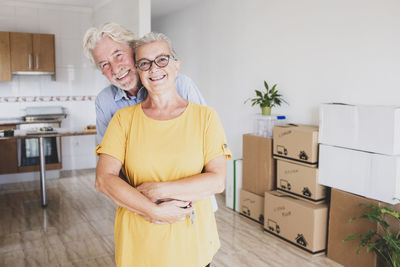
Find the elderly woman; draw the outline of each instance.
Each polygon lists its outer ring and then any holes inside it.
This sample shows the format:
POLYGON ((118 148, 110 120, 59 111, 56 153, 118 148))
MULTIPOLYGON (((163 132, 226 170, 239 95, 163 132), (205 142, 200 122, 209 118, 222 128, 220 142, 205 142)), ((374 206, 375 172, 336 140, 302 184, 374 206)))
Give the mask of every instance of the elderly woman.
POLYGON ((96 174, 96 188, 105 194, 119 205, 116 215, 115 226, 115 257, 117 266, 192 267, 203 267, 209 264, 220 246, 210 195, 224 191, 226 168, 226 158, 231 158, 222 126, 216 113, 213 109, 183 100, 177 92, 174 82, 181 65, 172 48, 169 39, 163 34, 149 33, 137 42, 135 53, 136 67, 142 82, 148 92, 146 99, 139 104, 119 110, 113 117, 101 143, 95 150, 99 157, 96 174), (119 179, 118 174, 122 167, 131 186, 119 179))

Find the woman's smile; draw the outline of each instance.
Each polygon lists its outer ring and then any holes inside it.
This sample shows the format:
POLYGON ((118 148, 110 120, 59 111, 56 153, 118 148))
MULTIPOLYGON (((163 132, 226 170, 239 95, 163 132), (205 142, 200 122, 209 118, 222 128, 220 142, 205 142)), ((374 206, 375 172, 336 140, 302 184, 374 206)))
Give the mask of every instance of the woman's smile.
POLYGON ((165 73, 164 75, 159 75, 152 77, 151 77, 148 79, 154 82, 155 81, 159 81, 165 78, 166 77, 165 73))

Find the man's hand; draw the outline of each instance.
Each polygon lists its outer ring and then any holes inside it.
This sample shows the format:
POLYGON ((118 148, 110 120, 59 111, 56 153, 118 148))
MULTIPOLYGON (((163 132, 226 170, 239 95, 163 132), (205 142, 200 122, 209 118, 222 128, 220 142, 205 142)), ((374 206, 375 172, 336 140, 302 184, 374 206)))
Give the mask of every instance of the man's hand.
POLYGON ((136 187, 137 190, 153 202, 156 203, 160 200, 162 199, 159 190, 161 186, 159 182, 146 182, 136 187))
MULTIPOLYGON (((183 201, 170 199, 165 199, 163 200, 159 200, 155 203, 159 206, 163 208, 159 214, 159 216, 165 213, 168 213, 168 210, 171 210, 171 206, 173 206, 190 211, 192 207, 192 203, 187 201, 183 201), (162 204, 166 202, 171 202, 167 204, 162 204)), ((167 221, 163 221, 152 218, 147 216, 143 214, 139 214, 145 219, 153 223, 160 224, 165 224, 172 223, 184 220, 186 216, 181 217, 178 213, 178 217, 174 219, 167 221)), ((182 211, 178 210, 180 214, 180 212, 182 211)), ((172 217, 174 217, 173 214, 172 217)))

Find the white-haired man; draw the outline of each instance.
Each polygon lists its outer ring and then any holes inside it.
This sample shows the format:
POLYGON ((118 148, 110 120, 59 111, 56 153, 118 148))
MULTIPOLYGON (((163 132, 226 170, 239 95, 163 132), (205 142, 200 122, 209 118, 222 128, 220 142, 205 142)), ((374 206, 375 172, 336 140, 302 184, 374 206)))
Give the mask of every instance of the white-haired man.
MULTIPOLYGON (((97 145, 100 143, 105 133, 110 120, 117 110, 140 103, 146 98, 147 92, 141 83, 135 65, 133 53, 134 42, 138 39, 132 32, 121 25, 112 23, 106 23, 99 27, 92 27, 86 31, 83 41, 83 48, 85 56, 90 60, 95 67, 101 71, 111 84, 105 88, 97 95, 95 103, 96 111, 97 145)), ((206 105, 205 101, 194 82, 189 77, 179 74, 175 82, 178 93, 185 99, 191 102, 206 105)), ((218 208, 215 197, 211 197, 215 212, 218 208)))

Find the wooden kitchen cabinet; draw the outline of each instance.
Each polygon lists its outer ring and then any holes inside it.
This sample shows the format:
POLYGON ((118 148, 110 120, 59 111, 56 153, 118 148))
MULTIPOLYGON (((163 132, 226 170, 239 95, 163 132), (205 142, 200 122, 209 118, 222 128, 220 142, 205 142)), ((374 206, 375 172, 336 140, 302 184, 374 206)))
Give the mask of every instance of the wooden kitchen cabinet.
POLYGON ((51 72, 55 73, 55 44, 54 35, 48 34, 33 34, 33 45, 34 63, 35 61, 34 67, 36 71, 51 72))
POLYGON ((10 50, 10 43, 9 32, 0 32, 0 81, 11 81, 12 79, 11 69, 10 50))
POLYGON ((54 35, 50 34, 36 34, 26 33, 10 32, 11 68, 12 73, 25 72, 46 72, 55 73, 55 54, 54 35))
MULTIPOLYGON (((1 140, 0 143, 0 174, 4 174, 17 173, 18 171, 18 160, 17 143, 17 139, 11 139, 7 140, 1 140)), ((16 129, 16 125, 0 125, 0 130, 16 129)))

